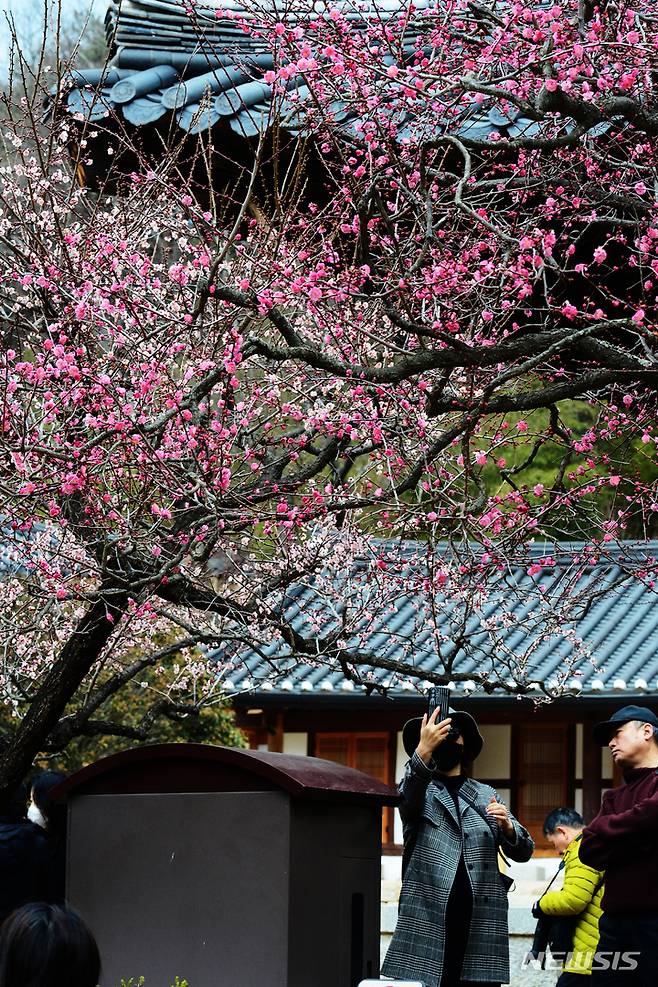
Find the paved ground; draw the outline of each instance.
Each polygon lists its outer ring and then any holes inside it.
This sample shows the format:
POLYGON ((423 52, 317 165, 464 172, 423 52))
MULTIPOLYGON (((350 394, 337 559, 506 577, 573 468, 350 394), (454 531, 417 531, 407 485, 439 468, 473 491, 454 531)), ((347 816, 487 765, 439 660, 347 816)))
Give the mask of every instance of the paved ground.
POLYGON ((553 987, 558 979, 558 972, 552 971, 538 971, 522 965, 523 959, 531 943, 531 938, 522 936, 510 936, 510 987, 553 987))

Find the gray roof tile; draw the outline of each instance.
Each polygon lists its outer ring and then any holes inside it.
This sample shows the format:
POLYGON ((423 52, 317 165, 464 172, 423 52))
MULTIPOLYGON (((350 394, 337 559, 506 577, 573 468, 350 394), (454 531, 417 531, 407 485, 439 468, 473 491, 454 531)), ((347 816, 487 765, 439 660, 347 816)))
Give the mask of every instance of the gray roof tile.
MULTIPOLYGON (((582 614, 574 613, 573 629, 583 640, 597 667, 585 661, 577 668, 578 678, 570 682, 574 689, 592 695, 628 691, 658 693, 658 601, 655 589, 628 575, 627 559, 647 559, 647 568, 658 577, 658 541, 609 549, 596 565, 585 565, 582 576, 574 582, 580 595, 598 594, 582 614), (639 680, 646 680, 646 687, 636 685, 639 680)), ((548 575, 529 576, 527 563, 518 566, 491 584, 491 596, 480 612, 476 609, 466 622, 471 644, 480 644, 484 650, 480 661, 462 652, 457 654, 453 673, 461 676, 487 669, 494 658, 487 647, 488 637, 480 622, 483 616, 494 617, 509 608, 516 621, 504 634, 507 648, 520 651, 538 636, 537 619, 538 584, 545 585, 544 599, 561 593, 564 580, 574 580, 572 557, 586 547, 572 543, 564 546, 539 544, 531 549, 529 560, 536 561, 553 555, 557 565, 546 570, 548 575), (517 587, 511 608, 506 586, 517 587)), ((421 685, 425 676, 443 668, 430 631, 419 622, 419 598, 402 595, 388 618, 381 617, 369 627, 360 627, 362 650, 399 660, 405 658, 405 641, 413 640, 412 660, 406 680, 385 670, 373 670, 370 681, 380 683, 393 679, 389 695, 404 694, 421 685)), ((279 670, 278 675, 254 653, 245 652, 224 677, 228 692, 262 694, 265 682, 269 695, 316 695, 324 690, 363 696, 363 685, 352 686, 336 668, 313 665, 290 656, 287 650, 272 643, 265 650, 279 670)), ((528 681, 549 681, 562 674, 572 648, 566 640, 552 639, 539 643, 528 671, 528 681)), ((308 611, 319 606, 311 586, 294 587, 285 613, 300 634, 311 635, 308 611)), ((456 607, 448 600, 443 601, 439 631, 449 632, 456 607)), ((400 550, 410 558, 419 545, 409 543, 400 550)), ((324 633, 332 624, 332 618, 326 613, 321 627, 324 633)), ((354 634, 348 645, 356 646, 360 634, 354 634)), ((448 553, 447 545, 438 549, 439 556, 448 553)), ((506 695, 500 687, 493 694, 506 695)))
MULTIPOLYGON (((275 64, 264 39, 246 34, 235 20, 217 15, 218 9, 236 12, 248 20, 254 17, 253 7, 234 0, 219 4, 211 0, 195 4, 191 21, 188 5, 180 0, 112 0, 106 16, 106 35, 114 56, 109 68, 70 73, 69 111, 100 119, 113 110, 135 126, 146 126, 169 112, 180 128, 195 133, 214 127, 225 127, 248 139, 267 131, 275 121, 292 135, 306 132, 309 91, 302 77, 288 81, 291 91, 297 90, 300 98, 294 107, 286 100, 274 116, 272 112, 272 90, 262 84, 262 75, 275 64), (217 98, 212 110, 205 103, 209 94, 217 98), (258 108, 249 111, 258 98, 258 108)), ((521 116, 515 107, 489 101, 478 105, 474 95, 470 104, 461 108, 446 105, 445 117, 432 122, 432 133, 446 131, 474 141, 487 140, 494 131, 503 136, 532 136, 540 129, 537 123, 521 116)), ((400 14, 399 0, 375 0, 367 7, 355 7, 351 0, 332 0, 331 6, 342 8, 348 19, 360 21, 396 19, 400 14)), ((427 2, 418 0, 413 21, 406 23, 403 51, 408 58, 414 58, 427 2)), ((340 99, 333 104, 334 128, 357 137, 354 114, 340 99)), ((398 140, 419 136, 419 123, 391 108, 398 125, 398 140)), ((394 99, 401 87, 387 79, 384 96, 394 99)), ((286 5, 286 21, 293 22, 297 16, 294 5, 286 5)), ((392 55, 383 55, 382 68, 393 61, 392 55)), ((263 8, 273 10, 275 0, 265 0, 263 8)), ((318 14, 324 4, 315 3, 314 8, 318 14)))

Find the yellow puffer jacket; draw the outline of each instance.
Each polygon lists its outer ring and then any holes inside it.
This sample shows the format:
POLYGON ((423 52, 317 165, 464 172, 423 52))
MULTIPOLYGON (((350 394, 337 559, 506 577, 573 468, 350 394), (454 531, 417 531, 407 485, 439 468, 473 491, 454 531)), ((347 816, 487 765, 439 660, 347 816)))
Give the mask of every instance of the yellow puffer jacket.
POLYGON ((552 916, 579 916, 574 933, 573 952, 564 968, 567 972, 581 974, 591 974, 593 956, 598 946, 599 936, 599 920, 602 913, 601 902, 604 890, 602 873, 582 863, 579 857, 580 840, 577 838, 572 841, 564 852, 564 877, 562 890, 548 891, 540 898, 540 906, 543 913, 552 916))

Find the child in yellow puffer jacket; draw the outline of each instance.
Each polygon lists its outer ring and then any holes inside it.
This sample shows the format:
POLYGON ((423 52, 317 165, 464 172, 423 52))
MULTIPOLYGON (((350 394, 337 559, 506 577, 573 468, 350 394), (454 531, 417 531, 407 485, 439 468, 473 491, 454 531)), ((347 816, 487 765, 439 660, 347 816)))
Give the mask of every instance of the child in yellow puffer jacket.
POLYGON ((584 822, 582 816, 575 809, 561 808, 549 813, 543 825, 544 834, 555 850, 562 856, 564 865, 563 887, 559 890, 545 892, 537 904, 537 909, 545 915, 555 917, 577 917, 573 939, 572 951, 557 982, 556 987, 578 987, 586 982, 580 978, 591 974, 593 959, 599 943, 599 920, 602 913, 601 902, 604 889, 604 874, 582 863, 579 857, 579 848, 584 822))

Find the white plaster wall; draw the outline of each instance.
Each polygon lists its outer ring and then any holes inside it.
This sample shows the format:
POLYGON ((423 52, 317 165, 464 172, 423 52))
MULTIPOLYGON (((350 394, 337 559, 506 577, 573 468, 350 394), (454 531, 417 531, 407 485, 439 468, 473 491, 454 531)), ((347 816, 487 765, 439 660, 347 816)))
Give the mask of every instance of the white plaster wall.
POLYGON ((402 779, 406 763, 408 759, 408 755, 404 749, 402 738, 402 732, 397 732, 396 749, 396 757, 395 780, 396 784, 402 779))
POLYGON ((511 762, 511 726, 507 724, 486 724, 479 727, 484 740, 484 745, 481 753, 474 763, 473 768, 474 777, 479 780, 485 781, 489 778, 510 778, 511 762))
POLYGON ((574 795, 574 807, 582 816, 583 808, 583 793, 582 788, 576 788, 574 795))
POLYGON ((401 873, 402 855, 384 855, 381 859, 381 876, 383 881, 399 882, 401 879, 401 873))
POLYGON ((288 733, 284 733, 283 740, 283 754, 298 755, 306 756, 308 749, 308 734, 305 732, 292 732, 288 733))

